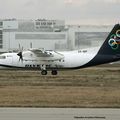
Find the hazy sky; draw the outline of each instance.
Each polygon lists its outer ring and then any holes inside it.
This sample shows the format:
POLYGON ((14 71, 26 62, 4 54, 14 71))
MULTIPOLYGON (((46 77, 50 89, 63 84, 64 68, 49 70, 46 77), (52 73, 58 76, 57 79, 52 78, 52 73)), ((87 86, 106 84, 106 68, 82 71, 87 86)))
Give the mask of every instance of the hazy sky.
POLYGON ((8 18, 27 19, 35 19, 39 18, 54 19, 58 19, 65 20, 66 22, 66 24, 99 24, 97 25, 104 24, 114 24, 120 22, 120 0, 0 0, 0 17, 1 19, 8 18))

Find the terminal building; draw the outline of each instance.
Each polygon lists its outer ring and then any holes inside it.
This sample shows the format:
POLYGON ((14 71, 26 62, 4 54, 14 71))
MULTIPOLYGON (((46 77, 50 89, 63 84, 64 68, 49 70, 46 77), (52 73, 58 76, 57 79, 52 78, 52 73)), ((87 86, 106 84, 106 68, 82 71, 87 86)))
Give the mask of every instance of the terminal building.
POLYGON ((35 48, 43 48, 47 50, 71 50, 83 48, 92 46, 96 46, 98 44, 98 40, 101 44, 101 40, 104 40, 111 28, 111 27, 106 29, 106 27, 101 29, 99 27, 77 26, 66 26, 64 20, 48 20, 44 19, 30 20, 22 20, 10 19, 6 19, 4 20, 0 20, 0 52, 2 52, 14 50, 18 50, 22 48, 24 49, 35 48))
POLYGON ((17 49, 19 49, 19 47, 24 47, 22 48, 27 49, 31 47, 36 48, 54 49, 56 49, 56 47, 59 49, 64 49, 65 46, 66 48, 67 42, 67 33, 65 29, 65 25, 64 21, 60 20, 41 20, 17 20, 11 19, 13 20, 1 20, 0 23, 0 50, 3 51, 17 49))

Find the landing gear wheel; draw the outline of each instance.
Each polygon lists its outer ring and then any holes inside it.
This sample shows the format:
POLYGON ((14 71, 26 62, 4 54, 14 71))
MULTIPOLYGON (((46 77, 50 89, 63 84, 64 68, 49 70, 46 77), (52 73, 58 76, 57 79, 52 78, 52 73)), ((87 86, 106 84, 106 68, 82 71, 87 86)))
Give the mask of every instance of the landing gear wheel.
POLYGON ((57 73, 57 70, 52 70, 51 74, 53 75, 57 75, 58 71, 57 73))
POLYGON ((47 75, 47 71, 46 70, 42 70, 41 73, 43 75, 47 75))

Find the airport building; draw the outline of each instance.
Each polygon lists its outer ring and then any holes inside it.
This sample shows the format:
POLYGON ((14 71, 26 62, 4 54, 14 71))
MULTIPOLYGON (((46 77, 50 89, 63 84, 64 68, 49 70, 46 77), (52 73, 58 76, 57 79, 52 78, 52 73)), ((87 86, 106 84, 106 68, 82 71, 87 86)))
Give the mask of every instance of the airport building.
POLYGON ((78 49, 84 47, 93 46, 97 46, 95 45, 99 43, 97 42, 105 39, 102 37, 106 37, 108 31, 110 31, 110 28, 106 29, 107 28, 101 29, 99 27, 77 26, 66 26, 64 20, 48 20, 44 19, 30 20, 22 20, 10 19, 6 19, 4 20, 0 20, 0 51, 3 52, 10 50, 18 50, 24 48, 22 49, 37 48, 43 48, 49 50, 69 50, 78 49))
POLYGON ((60 20, 46 20, 42 19, 34 20, 19 20, 11 19, 13 20, 8 19, 10 20, 1 20, 0 23, 0 50, 3 51, 9 50, 18 49, 21 47, 22 47, 25 49, 27 49, 31 47, 34 48, 41 48, 50 49, 54 49, 58 48, 59 49, 64 49, 65 46, 66 48, 67 42, 67 32, 65 29, 65 25, 64 21, 60 20))

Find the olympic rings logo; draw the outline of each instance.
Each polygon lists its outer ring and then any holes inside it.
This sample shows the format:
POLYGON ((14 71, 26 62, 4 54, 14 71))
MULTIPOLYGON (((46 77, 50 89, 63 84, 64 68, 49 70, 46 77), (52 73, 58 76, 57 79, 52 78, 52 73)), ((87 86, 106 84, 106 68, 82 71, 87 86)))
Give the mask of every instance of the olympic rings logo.
POLYGON ((108 43, 113 50, 117 50, 119 47, 120 41, 119 37, 120 39, 120 28, 119 31, 118 29, 114 35, 113 33, 110 37, 110 41, 109 39, 108 43))
POLYGON ((120 38, 120 30, 117 30, 116 32, 116 36, 120 38))
POLYGON ((115 50, 118 49, 119 45, 116 41, 115 39, 111 38, 108 42, 108 43, 111 47, 114 51, 115 50))

